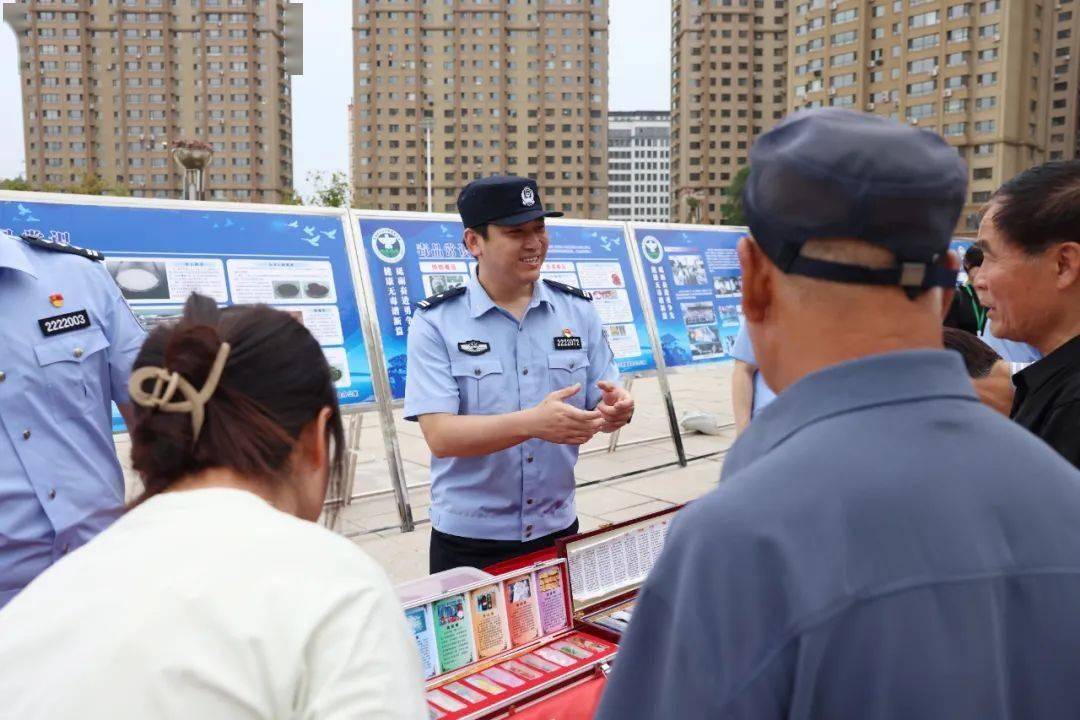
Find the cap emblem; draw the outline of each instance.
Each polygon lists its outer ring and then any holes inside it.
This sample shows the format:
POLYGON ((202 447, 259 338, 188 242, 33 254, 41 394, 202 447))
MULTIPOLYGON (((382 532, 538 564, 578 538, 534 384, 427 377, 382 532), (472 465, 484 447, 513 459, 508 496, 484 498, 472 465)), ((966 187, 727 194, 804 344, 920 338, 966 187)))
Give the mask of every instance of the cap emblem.
POLYGON ((532 188, 527 186, 522 189, 521 198, 522 204, 527 207, 535 205, 536 201, 535 194, 532 188))

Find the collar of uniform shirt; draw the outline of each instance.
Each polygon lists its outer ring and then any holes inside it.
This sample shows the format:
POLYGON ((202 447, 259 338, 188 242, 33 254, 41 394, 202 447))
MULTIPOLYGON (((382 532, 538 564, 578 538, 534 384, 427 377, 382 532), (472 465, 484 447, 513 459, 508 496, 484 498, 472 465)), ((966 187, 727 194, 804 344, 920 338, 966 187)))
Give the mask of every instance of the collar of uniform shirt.
MULTIPOLYGON (((470 307, 470 314, 472 318, 478 318, 494 308, 498 307, 480 283, 476 275, 471 273, 467 285, 467 290, 470 307)), ((550 308, 554 307, 551 297, 551 290, 540 280, 534 282, 533 295, 527 310, 530 310, 542 303, 546 303, 550 308)))
POLYGON ((1013 380, 1014 384, 1017 388, 1026 392, 1034 391, 1060 373, 1065 372, 1080 372, 1080 334, 1048 355, 1030 365, 1014 375, 1013 380))
MULTIPOLYGON (((808 375, 778 395, 774 401, 755 415, 746 432, 738 439, 725 459, 722 480, 763 456, 802 429, 816 422, 865 408, 932 398, 951 397, 978 403, 978 398, 967 376, 962 359, 957 353, 941 350, 912 350, 870 356, 837 364, 808 375)), ((903 442, 900 428, 895 441, 903 442)))
POLYGON ((0 268, 9 268, 23 272, 37 278, 37 273, 28 256, 22 241, 7 234, 0 234, 0 268))

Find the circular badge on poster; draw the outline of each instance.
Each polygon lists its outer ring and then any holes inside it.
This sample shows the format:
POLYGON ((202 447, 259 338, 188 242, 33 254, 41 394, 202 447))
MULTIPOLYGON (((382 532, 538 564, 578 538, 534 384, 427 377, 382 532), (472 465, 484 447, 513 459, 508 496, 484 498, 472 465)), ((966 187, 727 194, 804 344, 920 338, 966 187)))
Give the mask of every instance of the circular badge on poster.
POLYGON ((400 262, 405 257, 405 245, 403 237, 396 231, 390 228, 380 228, 373 232, 371 239, 372 248, 375 254, 381 261, 392 264, 400 262))
POLYGON ((664 250, 662 243, 654 236, 648 235, 642 239, 642 251, 646 259, 653 264, 658 264, 663 260, 664 250))

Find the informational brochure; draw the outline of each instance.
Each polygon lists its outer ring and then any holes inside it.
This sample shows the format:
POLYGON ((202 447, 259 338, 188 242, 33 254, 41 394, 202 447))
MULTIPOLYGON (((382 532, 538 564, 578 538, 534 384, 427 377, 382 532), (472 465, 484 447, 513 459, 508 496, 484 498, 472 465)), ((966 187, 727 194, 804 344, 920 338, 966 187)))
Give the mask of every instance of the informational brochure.
POLYGON ((473 687, 483 691, 491 695, 497 695, 504 692, 505 688, 501 686, 482 674, 467 677, 464 682, 473 687))
POLYGON ((517 647, 537 639, 540 635, 539 611, 533 575, 528 574, 506 580, 503 584, 511 645, 517 647))
POLYGON ((538 590, 538 600, 542 631, 545 636, 567 627, 568 620, 565 579, 560 566, 555 566, 536 571, 536 586, 538 590))
POLYGON ((525 680, 530 681, 542 677, 541 673, 532 668, 527 666, 516 660, 510 660, 498 666, 525 680))
POLYGON ((645 524, 632 527, 622 532, 567 550, 574 600, 580 602, 616 594, 641 584, 645 579, 661 553, 669 524, 669 518, 662 518, 645 524))
POLYGON ((568 667, 574 664, 574 659, 570 658, 566 655, 549 647, 541 647, 535 651, 535 654, 544 659, 563 667, 568 667))
POLYGON ((418 607, 407 609, 405 613, 421 658, 425 678, 429 678, 438 674, 438 669, 435 645, 435 637, 430 604, 418 607))
POLYGON ((434 601, 435 634, 438 651, 438 661, 442 672, 450 672, 474 661, 469 619, 467 613, 465 596, 460 594, 434 601))
POLYGON ((470 703, 477 703, 482 702, 486 699, 485 696, 473 689, 459 682, 453 682, 445 685, 440 688, 470 703))
POLYGON ((490 679, 499 683, 504 686, 513 688, 522 686, 524 682, 521 678, 499 667, 492 667, 483 671, 482 674, 490 679))
POLYGON ((509 640, 504 622, 504 614, 502 604, 502 592, 498 583, 479 588, 470 592, 471 612, 478 659, 490 658, 509 649, 509 640))
POLYGON ((426 697, 430 703, 448 712, 456 712, 464 709, 468 706, 439 690, 435 690, 427 693, 426 697))

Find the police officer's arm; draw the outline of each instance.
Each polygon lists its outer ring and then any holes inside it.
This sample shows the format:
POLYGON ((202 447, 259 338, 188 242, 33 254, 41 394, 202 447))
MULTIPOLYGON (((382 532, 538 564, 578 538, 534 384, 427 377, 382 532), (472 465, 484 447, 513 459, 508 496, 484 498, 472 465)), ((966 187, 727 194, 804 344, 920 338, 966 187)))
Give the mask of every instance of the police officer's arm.
POLYGON ((756 370, 756 359, 745 323, 741 326, 731 351, 731 355, 735 361, 731 377, 732 403, 733 411, 737 434, 741 434, 746 428, 750 422, 752 415, 754 392, 754 377, 756 370))
POLYGON ((444 343, 438 330, 420 313, 413 315, 408 338, 408 364, 405 399, 405 418, 419 422, 426 441, 435 457, 470 457, 493 453, 535 438, 562 444, 581 444, 590 440, 602 423, 599 412, 579 410, 562 401, 580 390, 576 385, 551 393, 538 406, 514 412, 495 415, 459 415, 460 401, 457 381, 450 371, 451 363, 444 343))
POLYGON ((741 434, 747 427, 751 419, 754 387, 754 377, 755 367, 741 360, 735 359, 733 367, 731 381, 731 391, 732 405, 737 434, 741 434))
POLYGON ((146 333, 135 317, 123 297, 118 286, 101 263, 95 263, 99 273, 99 280, 108 296, 107 311, 103 330, 109 342, 108 355, 111 400, 116 403, 127 427, 132 429, 134 422, 134 411, 128 395, 128 382, 134 362, 146 337, 146 333))

